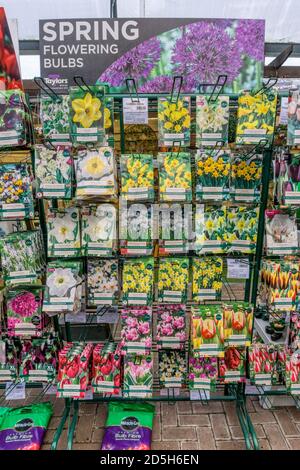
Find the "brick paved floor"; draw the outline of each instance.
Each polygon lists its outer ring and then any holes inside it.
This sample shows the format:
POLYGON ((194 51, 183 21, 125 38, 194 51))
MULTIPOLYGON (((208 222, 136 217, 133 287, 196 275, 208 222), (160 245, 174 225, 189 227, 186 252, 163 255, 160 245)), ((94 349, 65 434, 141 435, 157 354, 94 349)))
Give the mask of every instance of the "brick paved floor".
MULTIPOLYGON (((233 403, 212 402, 207 405, 199 403, 179 402, 175 404, 157 403, 154 422, 152 446, 152 450, 194 450, 209 449, 234 450, 245 449, 245 445, 233 403)), ((248 409, 259 439, 261 449, 295 449, 300 450, 300 411, 293 407, 282 407, 269 411, 261 408, 257 399, 250 399, 248 403, 248 409)), ((79 421, 77 426, 73 448, 83 450, 99 450, 104 430, 106 415, 106 404, 81 403, 80 408, 79 421)), ((63 399, 53 399, 54 405, 54 413, 45 438, 43 449, 49 449, 63 409, 63 399)), ((64 430, 58 448, 66 449, 66 430, 64 430)))

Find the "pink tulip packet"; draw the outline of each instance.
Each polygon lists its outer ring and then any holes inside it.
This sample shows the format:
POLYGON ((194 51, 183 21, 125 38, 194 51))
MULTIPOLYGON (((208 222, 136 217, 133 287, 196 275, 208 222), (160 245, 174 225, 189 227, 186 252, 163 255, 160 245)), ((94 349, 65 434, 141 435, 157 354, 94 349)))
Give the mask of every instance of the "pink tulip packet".
POLYGON ((252 344, 248 351, 249 372, 250 378, 251 383, 258 385, 263 385, 270 386, 274 381, 274 376, 276 372, 277 350, 276 346, 257 343, 256 344, 252 344))
POLYGON ((173 305, 158 305, 157 310, 157 349, 184 349, 187 337, 186 332, 186 306, 182 304, 177 304, 173 305))
POLYGON ((123 351, 123 354, 135 354, 146 355, 151 352, 152 344, 152 307, 127 307, 122 309, 121 316, 122 320, 121 343, 123 351))

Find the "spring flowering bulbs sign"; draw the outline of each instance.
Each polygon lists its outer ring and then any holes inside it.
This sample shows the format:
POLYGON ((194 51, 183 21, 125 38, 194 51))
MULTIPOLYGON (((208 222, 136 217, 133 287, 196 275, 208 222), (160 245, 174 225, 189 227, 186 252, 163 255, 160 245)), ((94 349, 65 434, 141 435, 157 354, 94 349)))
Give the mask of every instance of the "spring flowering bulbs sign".
POLYGON ((30 177, 28 166, 25 164, 20 163, 18 164, 0 164, 0 220, 8 220, 6 219, 17 220, 32 219, 34 216, 34 204, 33 200, 31 176, 30 177))
POLYGON ((231 184, 230 191, 234 201, 239 202, 259 203, 260 199, 260 193, 262 173, 262 155, 256 155, 249 157, 241 155, 237 155, 232 158, 231 173, 231 184))
POLYGON ((184 257, 185 258, 160 258, 159 262, 158 279, 158 301, 164 303, 182 303, 187 301, 187 293, 189 278, 189 259, 184 257))
POLYGON ((195 158, 196 172, 196 200, 201 201, 211 200, 213 201, 220 200, 220 201, 229 199, 229 188, 230 166, 230 153, 223 151, 212 151, 207 152, 198 151, 195 158))
POLYGON ((60 256, 58 257, 81 256, 80 224, 79 210, 76 208, 69 208, 62 211, 50 211, 48 215, 47 229, 48 247, 48 256, 51 257, 60 256))
POLYGON ((104 93, 104 87, 100 86, 90 86, 85 90, 79 87, 70 87, 69 95, 70 103, 70 124, 72 141, 74 145, 78 144, 95 143, 102 143, 104 138, 104 106, 105 102, 104 93))
POLYGON ((160 97, 158 99, 158 147, 172 147, 176 141, 183 147, 190 147, 190 125, 191 121, 190 110, 190 97, 184 96, 180 96, 177 101, 172 102, 170 98, 160 97))
POLYGON ((77 183, 76 194, 76 199, 87 199, 103 197, 114 197, 117 193, 116 172, 113 149, 109 147, 99 147, 97 148, 87 148, 78 150, 77 162, 76 163, 76 179, 77 183))
POLYGON ((116 250, 117 237, 116 230, 117 219, 116 208, 112 204, 106 203, 95 206, 84 207, 82 210, 82 218, 81 216, 82 224, 82 247, 83 253, 87 256, 94 256, 103 257, 112 255, 116 250))
POLYGON ((131 354, 127 354, 124 358, 124 369, 123 392, 123 397, 126 398, 128 397, 149 398, 152 396, 153 382, 153 359, 151 354, 141 355, 131 354))
POLYGON ((113 305, 117 303, 118 297, 119 287, 118 264, 118 260, 114 259, 88 259, 87 272, 87 290, 88 294, 87 301, 88 305, 92 306, 103 305, 113 305))
POLYGON ((73 161, 70 152, 68 148, 53 150, 39 144, 36 148, 35 159, 36 193, 36 198, 48 198, 71 199, 72 195, 72 183, 73 161))
POLYGON ((191 334, 191 338, 193 353, 194 357, 200 357, 213 356, 224 357, 224 332, 223 313, 221 307, 218 305, 201 305, 196 307, 192 307, 191 334))
POLYGON ((194 357, 192 350, 189 356, 189 362, 188 381, 190 390, 204 390, 208 392, 215 391, 218 374, 218 361, 217 357, 194 357))
POLYGON ((7 326, 9 334, 13 336, 41 336, 42 330, 44 324, 42 312, 42 290, 36 287, 37 288, 15 289, 9 289, 7 293, 7 326))
POLYGON ((279 210, 275 210, 271 211, 266 211, 266 249, 268 255, 293 254, 298 250, 298 235, 296 221, 294 216, 279 210))
POLYGON ((159 364, 158 369, 160 388, 183 388, 186 382, 187 372, 186 354, 184 350, 180 351, 166 350, 159 350, 159 364))
POLYGON ((161 201, 185 201, 190 202, 192 199, 192 192, 191 169, 190 154, 182 152, 171 152, 169 153, 163 153, 158 155, 159 175, 159 196, 161 201))
POLYGON ((119 344, 108 342, 106 343, 102 343, 95 345, 93 351, 92 374, 92 378, 91 382, 93 391, 98 393, 118 395, 121 390, 121 352, 119 344))
POLYGON ((225 145, 228 141, 229 106, 229 96, 223 95, 218 96, 217 98, 203 95, 196 97, 196 143, 197 147, 215 146, 218 141, 222 141, 225 145))
POLYGON ((262 140, 267 141, 270 146, 273 138, 276 113, 277 95, 272 89, 271 91, 265 91, 253 95, 247 92, 240 95, 238 101, 238 105, 236 139, 236 144, 257 144, 262 140))
POLYGON ((186 306, 183 304, 176 304, 172 305, 157 305, 157 335, 156 337, 158 349, 185 349, 185 342, 187 338, 186 331, 186 306))
POLYGON ((122 277, 123 285, 122 301, 124 305, 151 305, 153 300, 154 265, 154 258, 146 257, 144 258, 132 259, 124 260, 122 277))
POLYGON ((152 341, 152 307, 128 307, 122 309, 121 314, 122 325, 121 338, 121 344, 125 354, 132 353, 145 355, 151 353, 152 341))
POLYGON ((222 279, 223 267, 223 261, 221 257, 213 257, 207 257, 193 258, 192 270, 193 278, 192 288, 193 296, 193 300, 197 301, 210 300, 220 300, 223 283, 222 279))
POLYGON ((60 95, 58 99, 56 96, 50 97, 46 95, 41 95, 40 112, 40 116, 42 124, 43 134, 45 138, 50 140, 53 145, 59 145, 70 144, 70 131, 69 112, 70 106, 69 99, 69 95, 60 95))
POLYGON ((121 196, 127 200, 132 201, 136 200, 141 201, 152 201, 154 198, 154 180, 153 159, 153 155, 141 154, 130 154, 128 155, 121 155, 120 163, 121 173, 121 196))

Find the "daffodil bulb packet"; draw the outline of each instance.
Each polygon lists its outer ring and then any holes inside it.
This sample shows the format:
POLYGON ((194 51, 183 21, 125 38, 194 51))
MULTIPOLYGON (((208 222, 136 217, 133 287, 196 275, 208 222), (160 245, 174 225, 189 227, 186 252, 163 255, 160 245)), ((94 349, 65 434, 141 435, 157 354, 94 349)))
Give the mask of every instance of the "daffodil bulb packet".
POLYGON ((126 207, 126 217, 123 217, 120 225, 120 250, 122 255, 151 255, 153 250, 153 206, 147 206, 144 204, 135 203, 126 207))
POLYGON ((173 305, 157 305, 157 333, 156 337, 158 349, 184 349, 187 338, 186 329, 186 304, 175 304, 173 305))
POLYGON ((289 94, 288 105, 288 113, 287 136, 287 145, 294 146, 299 145, 300 141, 300 95, 299 90, 291 90, 289 94))
POLYGON ((234 201, 239 202, 260 203, 260 196, 262 173, 262 155, 257 154, 249 157, 242 155, 236 155, 232 157, 231 174, 230 182, 231 182, 230 192, 234 201))
POLYGON ((226 383, 231 383, 246 382, 246 369, 245 365, 246 355, 246 349, 241 347, 226 347, 225 349, 224 358, 219 358, 219 378, 221 382, 226 383))
POLYGON ((196 98, 196 143, 197 147, 206 147, 215 146, 217 142, 221 141, 225 144, 228 143, 229 106, 229 96, 225 95, 220 95, 215 99, 210 99, 210 96, 202 95, 198 95, 196 98))
POLYGON ((193 258, 192 265, 192 274, 193 278, 192 287, 192 292, 193 300, 200 302, 206 300, 220 300, 223 286, 223 259, 220 257, 211 256, 207 257, 193 258))
POLYGON ((191 344, 193 351, 193 355, 196 357, 202 357, 213 356, 224 357, 224 333, 223 312, 221 306, 217 305, 200 305, 196 307, 192 307, 191 332, 191 344))
POLYGON ((190 206, 179 203, 163 203, 165 204, 160 204, 158 216, 159 232, 159 254, 165 255, 168 254, 183 254, 188 252, 192 240, 190 235, 192 219, 192 209, 190 206))
POLYGON ((104 116, 105 98, 104 87, 95 85, 94 86, 90 86, 85 90, 79 87, 70 87, 69 91, 70 107, 70 115, 69 113, 71 136, 73 145, 85 143, 103 143, 105 137, 104 128, 104 116))
POLYGON ((170 152, 166 153, 161 153, 158 155, 159 177, 159 196, 161 201, 185 201, 190 202, 192 199, 191 162, 189 153, 181 152, 170 152))
POLYGON ((49 314, 53 313, 54 314, 64 312, 77 313, 81 309, 82 286, 82 263, 79 261, 55 261, 48 263, 47 268, 46 287, 43 304, 43 311, 49 314))
POLYGON ((14 286, 24 284, 40 284, 45 261, 43 242, 41 232, 39 230, 35 231, 17 232, 8 235, 0 239, 0 244, 1 262, 4 281, 6 286, 14 286))
POLYGON ((118 259, 88 259, 87 270, 87 302, 89 306, 108 305, 112 305, 117 304, 118 299, 119 287, 118 259))
POLYGON ((227 249, 226 235, 227 231, 227 208, 225 205, 217 206, 212 205, 196 204, 195 217, 195 242, 194 246, 197 254, 212 253, 225 253, 227 249))
POLYGON ((171 98, 161 97, 158 98, 158 147, 173 147, 175 141, 183 147, 190 147, 190 128, 191 124, 190 103, 190 97, 184 96, 180 96, 177 101, 173 102, 172 103, 171 98))
POLYGON ((110 256, 116 252, 117 248, 117 210, 115 206, 109 203, 103 203, 96 206, 83 207, 82 212, 82 247, 83 253, 87 256, 96 256, 101 257, 110 256))
POLYGON ((122 299, 123 305, 152 305, 153 299, 154 269, 154 259, 150 257, 140 257, 142 258, 130 259, 125 259, 123 264, 122 281, 122 299))
POLYGON ((236 144, 258 144, 262 139, 270 145, 273 139, 276 113, 277 95, 273 90, 260 92, 254 95, 248 92, 245 92, 240 95, 238 99, 237 125, 236 136, 236 144))
POLYGON ((129 201, 153 201, 155 193, 154 190, 154 180, 153 159, 153 155, 141 154, 130 154, 128 155, 121 155, 120 163, 121 175, 121 196, 129 201))
POLYGON ((159 350, 159 360, 158 371, 160 388, 184 388, 186 383, 187 375, 187 369, 186 352, 183 350, 178 351, 168 350, 159 350))
POLYGON ((48 253, 48 257, 60 256, 58 257, 80 256, 81 254, 80 225, 80 214, 78 208, 69 208, 62 211, 51 210, 48 214, 47 227, 48 253))
POLYGON ((32 178, 29 172, 29 167, 25 164, 20 163, 18 164, 0 164, 0 220, 16 220, 33 219, 34 215, 34 204, 32 190, 32 178))
POLYGON ((253 306, 246 302, 236 302, 232 303, 226 303, 223 305, 224 327, 225 344, 229 346, 237 346, 235 347, 244 346, 250 346, 251 342, 253 327, 253 306))
POLYGON ((259 207, 238 206, 234 207, 233 206, 227 209, 227 218, 225 239, 227 243, 229 252, 255 253, 258 227, 259 207))
POLYGON ((113 149, 109 147, 101 147, 97 148, 92 148, 82 149, 78 151, 76 166, 76 178, 77 182, 76 197, 78 199, 86 199, 104 197, 108 196, 113 197, 117 195, 117 188, 116 169, 113 149))
POLYGON ((152 395, 153 391, 153 358, 151 354, 138 355, 136 354, 127 354, 124 358, 124 370, 123 391, 123 395, 126 399, 127 397, 150 398, 152 395))
POLYGON ((201 201, 210 201, 208 200, 217 201, 228 200, 230 195, 229 190, 230 164, 230 153, 226 151, 220 151, 212 150, 207 152, 198 151, 195 158, 195 162, 196 168, 195 172, 196 182, 196 200, 201 201))
POLYGON ((60 149, 54 150, 42 145, 37 145, 35 149, 35 171, 36 193, 36 198, 48 198, 71 199, 72 195, 72 185, 73 163, 69 148, 60 149))
POLYGON ((213 356, 209 357, 196 357, 193 355, 193 351, 190 351, 189 358, 189 362, 188 381, 190 390, 201 390, 209 392, 214 392, 216 389, 216 385, 218 377, 218 358, 213 356))
POLYGON ((124 354, 132 353, 145 355, 151 353, 152 341, 152 307, 124 307, 121 312, 122 327, 121 334, 121 343, 124 354))
POLYGON ((268 255, 283 255, 297 253, 299 245, 297 228, 295 216, 296 215, 285 213, 279 210, 266 210, 266 223, 265 227, 266 235, 266 250, 268 255))
POLYGON ((40 104, 40 116, 42 124, 43 134, 45 138, 50 140, 53 145, 63 145, 70 144, 70 125, 69 116, 70 102, 69 95, 59 95, 59 98, 46 96, 42 94, 40 104))
POLYGON ((183 303, 187 301, 189 277, 189 259, 185 257, 181 258, 159 258, 158 283, 158 301, 162 303, 183 303))

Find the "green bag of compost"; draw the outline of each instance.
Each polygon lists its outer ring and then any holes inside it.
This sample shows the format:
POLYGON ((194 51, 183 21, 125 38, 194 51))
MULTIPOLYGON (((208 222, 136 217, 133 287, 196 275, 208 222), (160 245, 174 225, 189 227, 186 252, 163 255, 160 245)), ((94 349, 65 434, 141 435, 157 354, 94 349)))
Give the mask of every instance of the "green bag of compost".
POLYGON ((52 405, 49 401, 45 403, 34 404, 18 408, 10 409, 0 417, 0 450, 39 450, 43 442, 43 439, 49 422, 53 412, 52 405))
POLYGON ((154 405, 147 403, 138 403, 112 402, 108 406, 108 415, 101 450, 150 450, 151 446, 151 441, 154 412, 154 405))

